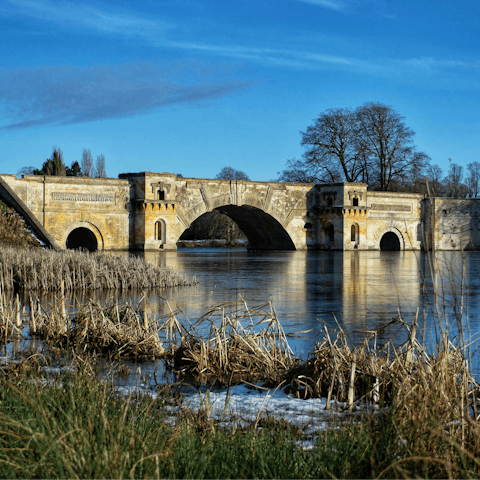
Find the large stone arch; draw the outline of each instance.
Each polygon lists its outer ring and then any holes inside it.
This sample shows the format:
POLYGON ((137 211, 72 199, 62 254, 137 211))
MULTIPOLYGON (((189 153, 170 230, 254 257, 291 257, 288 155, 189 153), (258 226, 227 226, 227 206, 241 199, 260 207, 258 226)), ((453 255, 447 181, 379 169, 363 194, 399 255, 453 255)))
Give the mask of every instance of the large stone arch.
POLYGON ((84 228, 88 230, 93 233, 97 241, 98 250, 104 250, 104 240, 100 230, 97 226, 90 222, 80 221, 81 222, 76 222, 70 225, 68 229, 65 230, 64 237, 62 242, 63 248, 67 248, 67 240, 70 234, 75 230, 79 228, 84 228))
MULTIPOLYGON (((228 195, 221 195, 193 207, 189 212, 185 213, 180 209, 177 213, 177 223, 175 231, 178 240, 186 229, 198 218, 209 211, 216 210, 230 217, 246 235, 249 241, 249 249, 254 250, 295 250, 296 246, 288 230, 289 225, 292 224, 292 215, 287 216, 285 219, 277 219, 275 213, 266 211, 254 205, 248 204, 236 205, 228 203, 232 198, 228 195)), ((302 220, 300 230, 303 230, 304 223, 302 220)))

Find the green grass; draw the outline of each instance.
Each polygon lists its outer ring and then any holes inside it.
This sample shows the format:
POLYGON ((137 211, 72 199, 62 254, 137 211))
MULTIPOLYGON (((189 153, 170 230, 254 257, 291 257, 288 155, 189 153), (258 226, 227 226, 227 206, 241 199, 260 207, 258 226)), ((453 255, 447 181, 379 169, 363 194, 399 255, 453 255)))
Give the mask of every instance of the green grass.
POLYGON ((439 418, 434 405, 421 406, 414 412, 403 405, 396 405, 380 414, 321 433, 313 450, 307 451, 297 447, 295 441, 305 438, 301 430, 286 423, 267 419, 260 422, 261 428, 223 429, 207 418, 205 412, 186 412, 179 417, 175 427, 164 421, 169 414, 164 406, 173 404, 174 396, 168 392, 154 400, 149 398, 127 399, 117 396, 109 385, 92 376, 89 369, 46 383, 34 361, 18 366, 13 366, 0 374, 0 478, 310 478, 411 478, 479 477, 478 422, 471 422, 462 435, 458 429, 446 434, 443 418, 439 418))

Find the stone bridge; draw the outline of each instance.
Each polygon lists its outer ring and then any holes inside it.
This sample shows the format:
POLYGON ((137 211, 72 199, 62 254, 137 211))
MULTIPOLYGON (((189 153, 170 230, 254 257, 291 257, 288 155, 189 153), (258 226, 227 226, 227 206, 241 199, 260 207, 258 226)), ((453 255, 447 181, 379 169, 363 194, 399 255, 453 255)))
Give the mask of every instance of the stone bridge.
POLYGON ((103 179, 79 177, 30 176, 0 175, 0 192, 4 199, 18 210, 43 237, 44 241, 59 249, 84 247, 93 250, 173 250, 184 231, 200 216, 215 209, 227 215, 238 224, 249 240, 249 248, 253 250, 304 250, 309 249, 354 250, 385 249, 389 250, 426 249, 480 249, 480 202, 475 199, 428 199, 424 195, 368 191, 368 185, 361 183, 308 184, 182 178, 170 173, 142 172, 121 174, 118 179, 103 179))

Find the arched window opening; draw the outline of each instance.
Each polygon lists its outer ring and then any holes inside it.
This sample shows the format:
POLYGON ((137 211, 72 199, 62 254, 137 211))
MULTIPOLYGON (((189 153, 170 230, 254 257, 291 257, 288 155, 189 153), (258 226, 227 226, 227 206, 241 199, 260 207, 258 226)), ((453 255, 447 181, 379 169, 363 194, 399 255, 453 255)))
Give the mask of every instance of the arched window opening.
POLYGON ((312 223, 308 222, 306 224, 305 222, 304 229, 312 229, 312 223))
POLYGON ((359 201, 358 198, 353 198, 353 206, 357 206, 359 205, 359 201))
POLYGON ((328 197, 327 201, 327 205, 329 206, 333 206, 333 199, 332 197, 328 197))
POLYGON ((166 227, 165 223, 162 219, 155 221, 154 232, 154 236, 155 240, 160 242, 160 248, 162 248, 166 241, 166 227))
POLYGON ((73 230, 69 235, 66 242, 66 249, 75 249, 93 251, 98 251, 98 244, 97 239, 94 233, 87 228, 81 227, 73 230))
POLYGON ((158 192, 158 200, 165 200, 165 191, 163 189, 159 189, 158 192))
POLYGON ((400 251, 401 247, 399 238, 395 233, 391 232, 388 232, 383 235, 381 240, 380 243, 380 250, 383 251, 400 251))
POLYGON ((328 245, 333 245, 334 241, 335 232, 334 229, 334 225, 332 224, 330 224, 326 227, 325 231, 326 243, 328 245))
POLYGON ((352 223, 351 230, 351 241, 354 242, 356 241, 356 226, 353 224, 352 223))

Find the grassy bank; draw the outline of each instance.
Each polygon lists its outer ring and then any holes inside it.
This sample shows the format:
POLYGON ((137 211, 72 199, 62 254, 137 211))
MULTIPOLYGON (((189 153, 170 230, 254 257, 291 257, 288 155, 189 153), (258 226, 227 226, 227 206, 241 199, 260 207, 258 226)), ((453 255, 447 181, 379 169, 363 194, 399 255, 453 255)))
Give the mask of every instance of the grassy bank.
MULTIPOLYGON (((304 437, 304 432, 285 423, 264 419, 255 427, 225 429, 209 419, 204 411, 193 413, 186 411, 172 425, 169 408, 176 400, 169 390, 156 398, 126 398, 118 396, 109 385, 92 376, 92 368, 85 359, 75 359, 76 373, 47 379, 41 369, 42 357, 34 356, 24 362, 0 371, 0 477, 5 478, 295 478, 479 478, 479 431, 477 422, 468 420, 463 427, 450 421, 450 425, 442 422, 450 418, 438 409, 438 395, 418 396, 414 390, 408 403, 397 402, 388 410, 376 415, 367 416, 340 429, 331 429, 319 434, 314 449, 306 451, 297 445, 304 437)), ((452 397, 452 405, 459 399, 452 397)))
POLYGON ((138 257, 120 257, 113 254, 99 252, 87 254, 77 251, 70 250, 57 252, 52 250, 36 249, 25 249, 6 247, 0 247, 0 287, 3 291, 13 289, 15 285, 19 288, 41 292, 66 290, 115 289, 119 290, 161 288, 184 285, 191 285, 196 283, 194 279, 189 279, 168 267, 159 267, 145 261, 138 257))
POLYGON ((8 246, 26 248, 34 248, 39 247, 42 245, 31 232, 28 228, 23 219, 17 214, 15 210, 0 201, 0 244, 4 246, 8 246))

